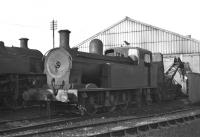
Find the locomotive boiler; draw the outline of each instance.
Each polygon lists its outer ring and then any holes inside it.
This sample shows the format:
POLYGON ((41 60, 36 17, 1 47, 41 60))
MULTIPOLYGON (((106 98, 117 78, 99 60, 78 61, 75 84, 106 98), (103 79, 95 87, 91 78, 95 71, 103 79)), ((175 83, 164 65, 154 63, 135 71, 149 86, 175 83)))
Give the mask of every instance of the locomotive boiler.
MULTIPOLYGON (((149 51, 138 47, 122 47, 107 49, 103 55, 103 43, 97 39, 92 40, 90 44, 90 53, 81 52, 74 48, 69 48, 69 37, 70 31, 66 30, 60 30, 60 47, 50 50, 45 59, 45 73, 47 76, 47 83, 51 90, 57 100, 70 104, 77 104, 78 107, 89 112, 95 112, 99 108, 109 108, 114 109, 118 106, 122 106, 124 108, 129 105, 132 104, 139 106, 155 101, 161 100, 162 96, 167 94, 162 94, 165 90, 161 88, 164 84, 164 70, 162 56, 160 53, 153 54, 149 51)), ((174 93, 167 95, 169 96, 174 96, 174 93)))
POLYGON ((20 105, 21 105, 23 101, 22 96, 23 92, 29 88, 34 87, 42 86, 46 81, 46 77, 43 73, 43 60, 42 62, 43 55, 40 51, 31 49, 28 48, 28 39, 26 38, 21 38, 20 41, 20 47, 5 47, 4 42, 0 42, 0 65, 1 63, 0 72, 0 104, 3 106, 7 105, 6 106, 14 108, 15 106, 20 105))

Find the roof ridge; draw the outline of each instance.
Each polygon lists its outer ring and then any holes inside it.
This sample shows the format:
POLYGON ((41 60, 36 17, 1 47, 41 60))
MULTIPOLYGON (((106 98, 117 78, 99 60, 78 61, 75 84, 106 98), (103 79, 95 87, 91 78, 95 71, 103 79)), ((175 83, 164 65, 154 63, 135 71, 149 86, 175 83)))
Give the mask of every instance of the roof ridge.
MULTIPOLYGON (((126 21, 127 17, 126 15, 126 17, 114 24, 107 28, 103 30, 88 38, 75 46, 75 47, 79 47, 80 46, 84 43, 95 37, 100 34, 112 28, 125 21, 126 21)), ((129 17, 128 16, 128 18, 129 18, 129 17)))
POLYGON ((170 33, 174 35, 178 35, 177 36, 185 38, 189 40, 193 40, 197 42, 200 42, 199 40, 192 38, 190 38, 188 37, 175 32, 171 31, 158 27, 157 27, 153 25, 152 25, 139 21, 133 19, 128 17, 129 20, 143 25, 151 27, 155 29, 157 29, 165 32, 170 33))
POLYGON ((167 33, 169 33, 183 38, 197 42, 199 42, 200 44, 200 41, 196 39, 192 38, 190 38, 186 36, 176 33, 175 32, 160 28, 161 27, 157 27, 143 22, 135 20, 127 16, 124 16, 126 17, 116 23, 103 30, 88 38, 75 46, 75 47, 79 47, 86 42, 99 35, 100 34, 101 34, 106 31, 116 26, 125 21, 129 21, 144 25, 149 27, 163 31, 167 33))

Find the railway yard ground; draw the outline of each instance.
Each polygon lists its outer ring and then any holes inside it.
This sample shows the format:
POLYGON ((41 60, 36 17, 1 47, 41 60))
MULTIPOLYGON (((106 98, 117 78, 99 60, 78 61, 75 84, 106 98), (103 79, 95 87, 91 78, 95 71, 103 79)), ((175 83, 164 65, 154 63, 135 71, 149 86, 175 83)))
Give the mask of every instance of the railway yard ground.
POLYGON ((121 137, 137 136, 140 137, 196 137, 200 135, 200 108, 199 104, 191 105, 189 101, 185 98, 181 98, 174 101, 164 102, 157 104, 153 104, 139 108, 132 106, 129 107, 129 110, 125 110, 119 109, 113 112, 97 114, 93 116, 82 116, 75 114, 69 114, 71 113, 57 115, 53 112, 51 116, 47 115, 49 114, 45 108, 40 109, 36 107, 34 108, 30 108, 22 109, 14 111, 2 111, 0 114, 0 136, 5 137, 27 137, 31 136, 36 137, 60 137, 83 136, 100 137, 98 136, 121 137))

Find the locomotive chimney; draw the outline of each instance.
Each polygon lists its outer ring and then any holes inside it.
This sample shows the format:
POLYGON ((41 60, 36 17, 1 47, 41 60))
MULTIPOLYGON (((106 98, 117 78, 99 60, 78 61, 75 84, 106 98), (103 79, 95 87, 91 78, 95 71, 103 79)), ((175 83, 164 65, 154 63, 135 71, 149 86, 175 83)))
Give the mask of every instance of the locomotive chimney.
POLYGON ((28 40, 30 39, 26 38, 22 38, 18 40, 20 40, 20 47, 23 48, 28 49, 28 40))
POLYGON ((7 51, 3 41, 0 41, 0 54, 6 53, 7 51))
POLYGON ((66 49, 70 49, 69 43, 69 39, 70 31, 68 30, 61 30, 59 31, 60 37, 60 47, 62 47, 66 49))
POLYGON ((0 48, 4 48, 4 42, 2 41, 0 41, 0 48))

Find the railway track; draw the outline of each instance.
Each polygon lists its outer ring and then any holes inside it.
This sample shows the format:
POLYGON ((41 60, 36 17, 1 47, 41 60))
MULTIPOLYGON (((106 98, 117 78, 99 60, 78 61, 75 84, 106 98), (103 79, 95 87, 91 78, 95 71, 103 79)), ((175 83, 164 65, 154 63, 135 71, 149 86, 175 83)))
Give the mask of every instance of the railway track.
POLYGON ((149 115, 137 117, 133 116, 128 117, 124 118, 117 118, 109 120, 110 119, 103 119, 99 121, 87 120, 84 122, 80 122, 82 118, 79 118, 80 121, 78 122, 78 118, 74 119, 67 119, 59 121, 60 120, 53 121, 48 123, 38 124, 33 126, 21 127, 19 131, 19 129, 9 130, 11 131, 0 132, 0 135, 7 137, 20 137, 41 136, 45 135, 50 136, 88 136, 95 137, 104 135, 105 136, 109 136, 111 137, 121 135, 119 136, 124 136, 127 134, 138 134, 138 133, 147 131, 153 129, 157 129, 161 127, 173 126, 177 124, 179 124, 190 121, 195 119, 200 118, 200 109, 196 107, 196 108, 179 109, 179 110, 163 113, 149 115), (76 120, 77 122, 72 123, 73 120, 76 120))
POLYGON ((26 131, 28 130, 39 129, 39 128, 51 126, 64 123, 68 121, 77 120, 75 119, 81 118, 77 116, 79 115, 68 115, 69 118, 66 118, 66 115, 53 115, 55 116, 51 116, 51 118, 47 117, 39 117, 29 118, 14 120, 9 120, 1 121, 0 124, 0 136, 8 135, 13 133, 26 131))
POLYGON ((43 120, 48 120, 52 118, 53 119, 57 118, 61 118, 65 116, 64 114, 59 114, 61 115, 57 115, 45 116, 38 116, 32 117, 28 118, 30 117, 20 118, 12 120, 8 119, 10 120, 1 120, 0 123, 0 129, 4 128, 2 127, 9 123, 25 122, 28 121, 26 122, 30 122, 34 121, 35 122, 43 120))

